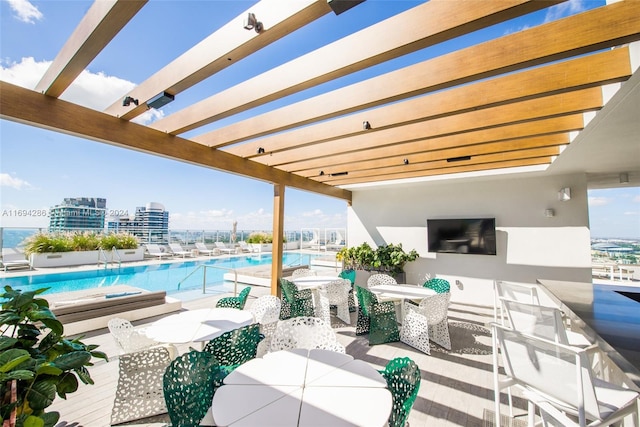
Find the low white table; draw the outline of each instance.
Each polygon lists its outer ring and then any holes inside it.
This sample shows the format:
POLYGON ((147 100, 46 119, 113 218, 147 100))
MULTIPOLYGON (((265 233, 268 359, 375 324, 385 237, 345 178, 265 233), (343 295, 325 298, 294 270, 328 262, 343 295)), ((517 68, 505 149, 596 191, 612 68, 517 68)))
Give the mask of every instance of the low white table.
POLYGON ((225 332, 251 324, 254 320, 251 312, 232 308, 213 308, 187 311, 165 317, 155 322, 144 330, 147 336, 159 342, 179 344, 193 342, 207 342, 225 332))
POLYGON ((388 420, 392 406, 392 397, 381 374, 369 364, 345 354, 324 350, 296 349, 269 353, 262 358, 256 358, 240 366, 225 378, 224 383, 215 393, 212 407, 216 426, 277 426, 281 427, 292 426, 383 426, 388 420))
POLYGON ((292 281, 298 289, 310 289, 312 292, 314 300, 314 307, 315 315, 330 324, 330 306, 326 289, 326 285, 332 281, 341 280, 340 276, 305 276, 293 278, 292 281))

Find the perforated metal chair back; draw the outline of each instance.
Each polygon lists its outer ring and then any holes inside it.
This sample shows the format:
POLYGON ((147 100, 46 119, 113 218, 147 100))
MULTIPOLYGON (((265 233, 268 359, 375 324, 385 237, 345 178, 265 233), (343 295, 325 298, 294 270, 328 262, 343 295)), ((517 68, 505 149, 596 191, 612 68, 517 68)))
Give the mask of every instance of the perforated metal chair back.
POLYGON ((205 344, 203 351, 212 354, 220 365, 229 366, 236 366, 244 363, 256 357, 257 348, 259 343, 264 337, 260 332, 260 326, 257 322, 253 324, 241 327, 224 333, 205 344))
POLYGON ((219 371, 219 366, 217 361, 211 353, 197 351, 193 350, 175 358, 167 368, 163 376, 163 393, 171 422, 173 427, 197 427, 211 406, 216 386, 216 376, 219 371))
POLYGON ((247 286, 235 297, 225 297, 220 299, 216 304, 217 308, 221 307, 234 308, 242 310, 246 303, 249 294, 251 290, 251 287, 247 286))
POLYGON ((356 334, 359 335, 369 332, 369 344, 373 345, 397 341, 401 340, 397 323, 395 307, 394 303, 390 301, 383 302, 379 302, 375 294, 362 287, 356 286, 356 290, 359 302, 358 315, 358 321, 356 327, 356 334))
POLYGON ((387 274, 381 273, 373 274, 367 279, 367 287, 371 288, 372 287, 382 285, 392 285, 397 284, 396 279, 391 276, 387 274))
POLYGON ((393 405, 391 414, 388 423, 389 427, 404 427, 417 396, 419 390, 421 378, 420 369, 414 361, 407 357, 393 359, 387 363, 386 367, 381 373, 386 380, 388 389, 391 391, 393 399, 393 405))
POLYGON ((270 351, 277 351, 297 348, 312 349, 322 349, 336 351, 342 353, 346 353, 345 347, 338 342, 337 335, 330 325, 320 318, 312 317, 295 317, 290 319, 280 321, 277 326, 273 337, 271 343, 270 351))
POLYGON ((315 312, 313 302, 313 298, 311 290, 308 289, 298 290, 295 284, 283 278, 280 282, 284 299, 282 302, 282 306, 280 319, 283 320, 289 317, 310 316, 314 316, 315 312), (285 307, 290 311, 286 313, 285 307))
POLYGON ((292 278, 311 276, 316 276, 316 271, 312 270, 308 268, 299 268, 295 270, 294 270, 292 274, 292 278))
POLYGON ((110 333, 121 350, 122 353, 129 353, 147 349, 159 343, 148 337, 140 331, 136 330, 129 320, 121 318, 111 318, 107 324, 110 333))
POLYGON ((172 349, 162 346, 131 353, 124 354, 119 357, 119 374, 115 397, 111 414, 111 424, 118 424, 161 414, 167 413, 167 409, 163 395, 163 387, 162 376, 172 360, 172 349))
POLYGON ((447 280, 440 278, 430 278, 422 285, 425 287, 433 290, 438 293, 445 293, 450 292, 450 284, 447 280))

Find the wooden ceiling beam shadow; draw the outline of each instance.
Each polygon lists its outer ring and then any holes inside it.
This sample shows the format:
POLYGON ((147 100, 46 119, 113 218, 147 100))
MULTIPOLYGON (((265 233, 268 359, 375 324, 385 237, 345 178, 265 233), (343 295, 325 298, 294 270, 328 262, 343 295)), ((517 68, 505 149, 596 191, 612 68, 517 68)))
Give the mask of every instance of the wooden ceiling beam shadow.
POLYGON ((388 146, 333 156, 329 158, 320 158, 288 165, 280 169, 307 176, 314 176, 314 171, 323 170, 332 167, 339 167, 344 170, 343 165, 367 161, 371 159, 398 156, 401 152, 403 157, 410 157, 417 154, 478 144, 511 141, 522 139, 538 137, 549 137, 553 135, 560 134, 581 130, 584 126, 583 116, 576 115, 563 117, 547 119, 521 124, 515 124, 502 127, 470 132, 466 133, 388 146), (309 170, 308 174, 302 173, 309 170))
POLYGON ((257 147, 267 147, 269 152, 275 152, 299 146, 327 141, 365 133, 369 134, 393 127, 475 110, 581 89, 625 81, 631 76, 629 48, 623 47, 515 73, 415 98, 315 124, 235 145, 225 147, 224 150, 233 154, 248 158, 256 157, 257 147), (364 130, 362 124, 366 120, 373 124, 372 129, 364 130))
POLYGON ((330 186, 273 168, 217 150, 137 124, 119 119, 113 116, 13 85, 0 80, 0 118, 74 135, 92 140, 148 153, 201 166, 212 168, 263 181, 280 184, 349 201, 351 200, 351 192, 330 186))
POLYGON ((140 101, 139 105, 124 107, 121 102, 116 102, 107 108, 104 112, 126 120, 133 119, 147 110, 146 101, 164 91, 175 96, 205 79, 302 27, 332 11, 324 0, 305 0, 285 2, 278 0, 262 0, 201 41, 143 82, 127 94, 140 101), (260 33, 243 30, 242 21, 250 10, 257 15, 266 28, 260 33))
MULTIPOLYGON (((354 171, 383 168, 398 166, 406 166, 466 156, 474 156, 512 152, 520 150, 526 150, 536 148, 546 148, 567 145, 570 141, 568 132, 556 134, 481 144, 417 153, 409 155, 405 154, 391 153, 385 157, 380 157, 369 160, 337 165, 327 165, 321 169, 328 175, 334 172, 343 170, 354 171), (408 159, 408 164, 404 165, 403 160, 408 159)), ((297 171, 296 174, 310 178, 318 176, 318 168, 313 170, 297 171)), ((318 181, 325 182, 323 178, 318 181)))
POLYGON ((449 135, 534 120, 578 113, 600 109, 603 104, 601 88, 591 88, 578 91, 529 100, 514 104, 495 107, 398 127, 392 128, 369 135, 363 134, 346 138, 284 151, 254 158, 254 161, 274 166, 279 166, 298 161, 369 149, 398 143, 449 135))
POLYGON ((528 13, 552 6, 565 0, 538 1, 526 0, 512 0, 496 2, 466 2, 463 8, 448 0, 432 0, 317 49, 199 102, 154 123, 152 127, 173 134, 180 134, 286 96, 395 58, 528 13), (350 53, 336 55, 335 51, 350 53))
POLYGON ((36 86, 36 91, 52 97, 59 97, 117 34, 149 0, 103 0, 94 2, 89 9, 36 86))
MULTIPOLYGON (((402 173, 411 173, 439 169, 446 169, 462 165, 466 166, 500 162, 505 161, 520 160, 539 157, 555 156, 560 153, 559 146, 553 147, 543 147, 513 151, 502 153, 491 153, 469 156, 469 160, 459 162, 450 162, 446 159, 442 159, 405 165, 401 164, 392 166, 361 170, 348 170, 349 177, 354 179, 365 177, 391 175, 402 173)), ((331 183, 331 181, 341 179, 341 176, 335 177, 325 172, 325 175, 316 177, 315 180, 326 183, 331 183)))
POLYGON ((640 1, 622 1, 538 26, 453 52, 395 71, 279 108, 201 135, 191 139, 206 144, 216 144, 226 141, 240 141, 301 126, 355 112, 364 109, 486 78, 625 44, 640 39, 640 1))
POLYGON ((419 172, 405 173, 371 177, 366 177, 355 179, 344 179, 330 183, 336 186, 347 187, 351 185, 377 183, 383 183, 389 181, 394 181, 412 179, 418 179, 444 175, 450 175, 453 179, 458 174, 467 174, 488 171, 507 170, 511 168, 520 168, 524 167, 549 165, 553 162, 553 157, 536 158, 521 160, 515 160, 503 162, 464 166, 457 166, 445 169, 438 169, 419 172))

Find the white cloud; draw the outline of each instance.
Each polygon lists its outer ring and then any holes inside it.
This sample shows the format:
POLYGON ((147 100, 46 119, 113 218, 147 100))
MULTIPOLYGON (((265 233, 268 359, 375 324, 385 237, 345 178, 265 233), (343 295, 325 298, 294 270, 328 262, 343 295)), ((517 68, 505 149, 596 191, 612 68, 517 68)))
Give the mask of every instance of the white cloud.
POLYGON ((623 215, 628 216, 636 216, 640 215, 640 211, 625 211, 623 214, 623 215))
POLYGON ((544 23, 551 22, 561 18, 575 14, 586 10, 585 0, 569 0, 568 2, 564 2, 549 8, 545 17, 544 23))
POLYGON ((588 203, 590 207, 594 207, 603 206, 607 205, 612 202, 612 198, 602 197, 589 197, 588 199, 588 203))
POLYGON ((0 173, 0 187, 8 187, 13 188, 19 190, 32 187, 32 185, 26 181, 19 178, 13 177, 6 173, 0 173))
MULTIPOLYGON (((94 73, 85 69, 59 98, 89 108, 100 111, 104 110, 134 88, 135 84, 129 81, 113 76, 106 75, 102 72, 94 73)), ((11 63, 6 66, 0 66, 0 80, 30 89, 34 89, 50 65, 52 61, 36 61, 31 57, 27 57, 18 62, 11 63)), ((148 124, 163 117, 164 113, 160 110, 151 109, 131 121, 141 124, 148 124)))
POLYGON ((43 18, 43 14, 38 10, 39 9, 27 0, 5 0, 7 1, 19 20, 23 22, 33 24, 36 20, 40 20, 43 18))

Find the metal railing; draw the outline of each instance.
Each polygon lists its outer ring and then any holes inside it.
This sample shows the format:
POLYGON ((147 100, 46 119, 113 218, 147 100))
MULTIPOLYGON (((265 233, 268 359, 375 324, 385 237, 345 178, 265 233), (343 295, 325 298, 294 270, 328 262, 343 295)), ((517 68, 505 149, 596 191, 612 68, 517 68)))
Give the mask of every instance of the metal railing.
POLYGON ((122 260, 114 245, 111 250, 111 258, 110 260, 105 251, 101 248, 98 249, 98 266, 104 263, 104 269, 108 268, 109 263, 115 264, 117 262, 113 258, 117 258, 118 269, 121 267, 122 260))
POLYGON ((238 274, 236 269, 221 267, 219 266, 202 264, 198 266, 191 272, 181 280, 179 281, 177 286, 177 290, 180 290, 183 283, 196 273, 201 270, 203 271, 202 289, 202 293, 205 294, 207 281, 206 282, 207 272, 207 268, 226 271, 234 273, 234 290, 233 292, 234 296, 237 296, 238 274))

